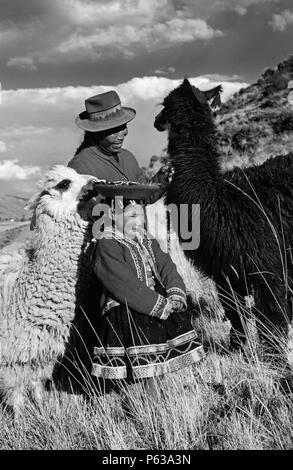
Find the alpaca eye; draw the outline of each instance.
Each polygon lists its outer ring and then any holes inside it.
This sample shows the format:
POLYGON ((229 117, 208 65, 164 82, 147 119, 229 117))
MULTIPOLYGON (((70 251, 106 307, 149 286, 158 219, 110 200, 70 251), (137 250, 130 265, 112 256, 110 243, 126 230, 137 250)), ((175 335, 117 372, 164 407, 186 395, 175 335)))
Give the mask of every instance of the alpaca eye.
POLYGON ((71 184, 71 181, 67 179, 65 179, 63 180, 56 185, 55 188, 61 191, 64 191, 68 189, 71 184))

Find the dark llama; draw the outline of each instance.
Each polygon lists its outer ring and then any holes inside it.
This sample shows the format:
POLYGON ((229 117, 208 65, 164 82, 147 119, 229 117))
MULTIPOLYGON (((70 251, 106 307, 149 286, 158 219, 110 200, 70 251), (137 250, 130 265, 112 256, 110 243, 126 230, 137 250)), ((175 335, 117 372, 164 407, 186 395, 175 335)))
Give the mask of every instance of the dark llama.
POLYGON ((163 103, 164 108, 155 118, 154 125, 158 131, 169 130, 168 152, 174 175, 166 195, 166 204, 200 204, 201 219, 200 234, 200 246, 194 251, 185 251, 186 255, 209 276, 215 280, 226 315, 231 323, 230 346, 233 351, 245 343, 245 323, 241 313, 245 311, 245 298, 252 290, 254 294, 255 306, 253 310, 256 320, 259 336, 266 350, 278 357, 280 339, 276 341, 276 333, 286 339, 292 315, 290 300, 292 293, 293 266, 291 249, 293 240, 293 153, 268 159, 263 165, 242 170, 238 168, 222 174, 220 167, 216 129, 208 101, 212 99, 211 107, 220 104, 221 85, 209 91, 202 92, 193 86, 185 79, 181 85, 168 94, 163 103), (244 308, 236 308, 235 297, 238 305, 244 308))

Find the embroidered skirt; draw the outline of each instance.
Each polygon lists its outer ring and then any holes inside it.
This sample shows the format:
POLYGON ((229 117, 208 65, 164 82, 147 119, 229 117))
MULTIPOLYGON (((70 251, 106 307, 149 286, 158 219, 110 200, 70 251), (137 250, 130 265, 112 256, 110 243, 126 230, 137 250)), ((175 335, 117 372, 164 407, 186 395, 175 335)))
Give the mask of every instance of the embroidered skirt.
POLYGON ((145 315, 140 314, 121 305, 113 308, 102 316, 97 332, 97 345, 94 350, 92 373, 94 376, 106 379, 126 379, 133 382, 137 379, 159 376, 168 372, 172 372, 195 363, 203 358, 205 354, 196 333, 192 327, 189 312, 173 312, 168 319, 164 321, 145 315))

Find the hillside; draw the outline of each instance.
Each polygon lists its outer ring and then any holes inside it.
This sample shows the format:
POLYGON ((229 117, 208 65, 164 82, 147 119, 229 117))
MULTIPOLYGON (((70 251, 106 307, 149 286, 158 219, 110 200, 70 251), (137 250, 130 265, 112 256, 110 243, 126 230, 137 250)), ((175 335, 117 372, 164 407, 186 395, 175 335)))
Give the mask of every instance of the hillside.
POLYGON ((244 166, 262 163, 270 156, 286 153, 293 150, 293 109, 288 100, 289 91, 288 84, 293 78, 293 55, 273 68, 266 69, 256 83, 240 90, 227 102, 221 106, 220 110, 216 114, 216 123, 218 128, 223 167, 229 169, 235 165, 244 166))
POLYGON ((0 221, 8 221, 12 219, 16 221, 24 220, 28 220, 30 218, 30 214, 24 209, 24 207, 27 201, 25 198, 13 195, 0 195, 0 221))

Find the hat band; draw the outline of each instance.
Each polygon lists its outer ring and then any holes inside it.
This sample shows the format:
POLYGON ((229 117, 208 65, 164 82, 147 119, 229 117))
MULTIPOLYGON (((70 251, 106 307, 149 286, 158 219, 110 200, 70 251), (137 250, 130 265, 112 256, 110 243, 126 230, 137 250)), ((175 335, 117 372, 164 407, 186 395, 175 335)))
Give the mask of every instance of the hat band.
POLYGON ((107 110, 98 112, 88 113, 89 115, 89 120, 93 121, 106 120, 118 117, 123 114, 121 106, 121 104, 119 104, 107 110))

